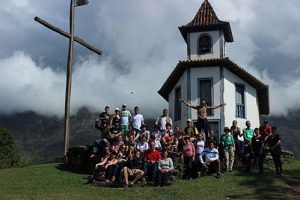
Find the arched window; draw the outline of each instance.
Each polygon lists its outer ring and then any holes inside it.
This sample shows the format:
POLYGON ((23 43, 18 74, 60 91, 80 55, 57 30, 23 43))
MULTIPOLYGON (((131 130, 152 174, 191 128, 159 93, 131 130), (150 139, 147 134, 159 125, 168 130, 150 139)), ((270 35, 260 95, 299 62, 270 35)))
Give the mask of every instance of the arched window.
POLYGON ((212 44, 210 36, 206 35, 202 35, 202 37, 201 35, 198 41, 198 50, 199 54, 203 54, 211 52, 212 44))

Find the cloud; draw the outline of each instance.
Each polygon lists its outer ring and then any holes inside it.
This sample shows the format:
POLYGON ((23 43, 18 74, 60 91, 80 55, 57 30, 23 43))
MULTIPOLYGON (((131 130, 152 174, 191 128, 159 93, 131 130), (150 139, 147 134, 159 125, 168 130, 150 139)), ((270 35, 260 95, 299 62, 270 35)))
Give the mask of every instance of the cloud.
MULTIPOLYGON (((103 51, 103 55, 99 57, 77 44, 75 46, 72 94, 72 110, 73 114, 80 106, 87 106, 94 110, 101 111, 106 104, 118 108, 123 102, 131 106, 139 105, 144 113, 150 116, 154 116, 160 114, 162 108, 167 106, 165 101, 156 93, 179 61, 186 58, 186 45, 177 27, 187 23, 192 20, 202 2, 198 0, 164 0, 142 1, 130 0, 125 2, 112 0, 92 1, 86 6, 76 8, 75 23, 75 33, 79 36, 103 51)), ((0 34, 1 39, 0 62, 0 113, 8 113, 31 110, 44 114, 62 116, 64 109, 65 77, 68 40, 33 21, 34 16, 38 16, 63 29, 68 30, 68 14, 69 1, 63 2, 58 0, 48 1, 25 0, 19 1, 15 0, 8 2, 6 6, 0 8, 0 24, 3 28, 0 34)), ((257 1, 247 0, 243 1, 225 0, 216 1, 210 0, 220 20, 230 21, 235 42, 227 45, 226 55, 243 67, 270 85, 271 114, 285 114, 287 110, 300 107, 298 101, 300 94, 295 93, 295 89, 299 86, 300 65, 298 48, 300 29, 296 24, 300 24, 300 17, 297 10, 300 4, 297 0, 283 1, 279 0, 269 1, 257 1), (282 105, 280 97, 284 95, 286 103, 282 105)))

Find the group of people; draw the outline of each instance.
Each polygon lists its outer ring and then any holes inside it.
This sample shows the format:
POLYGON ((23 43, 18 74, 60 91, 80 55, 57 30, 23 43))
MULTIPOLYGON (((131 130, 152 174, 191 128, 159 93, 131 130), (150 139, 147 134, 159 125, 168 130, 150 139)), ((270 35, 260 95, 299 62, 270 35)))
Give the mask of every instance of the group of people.
POLYGON ((273 156, 277 174, 280 175, 282 171, 280 156, 281 152, 280 142, 280 138, 276 131, 276 127, 272 127, 265 121, 263 126, 253 130, 249 121, 246 122, 246 128, 242 130, 237 126, 237 120, 233 121, 232 126, 224 128, 224 132, 221 136, 219 140, 214 130, 209 129, 207 118, 207 111, 210 109, 215 109, 226 105, 222 104, 215 106, 207 106, 203 99, 199 106, 194 106, 181 99, 180 101, 191 108, 197 109, 198 119, 195 127, 189 118, 186 123, 186 126, 182 131, 180 126, 173 127, 173 123, 168 114, 168 110, 164 109, 162 115, 157 118, 152 132, 149 131, 147 126, 144 121, 143 115, 139 113, 139 106, 134 107, 134 112, 132 115, 127 109, 126 103, 122 105, 122 109, 116 108, 114 114, 110 114, 109 110, 109 106, 105 106, 105 111, 100 114, 95 123, 95 127, 101 131, 101 139, 94 143, 93 155, 91 157, 96 163, 93 173, 90 177, 89 182, 96 180, 102 180, 108 182, 113 182, 124 183, 125 187, 131 186, 141 180, 144 183, 150 181, 157 185, 164 186, 169 184, 169 180, 174 174, 174 168, 179 163, 184 165, 184 169, 183 178, 189 180, 203 175, 216 173, 216 178, 220 178, 220 171, 232 171, 235 161, 235 157, 242 161, 248 172, 257 160, 259 167, 259 173, 263 175, 263 165, 267 147, 273 156), (223 160, 226 164, 222 166, 223 160))

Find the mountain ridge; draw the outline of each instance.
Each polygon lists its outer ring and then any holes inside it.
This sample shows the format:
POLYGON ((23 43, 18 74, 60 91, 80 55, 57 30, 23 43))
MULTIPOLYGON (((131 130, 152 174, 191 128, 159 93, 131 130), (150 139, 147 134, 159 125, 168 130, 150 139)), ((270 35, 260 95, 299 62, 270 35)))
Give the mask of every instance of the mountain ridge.
MULTIPOLYGON (((50 117, 37 114, 31 111, 27 111, 29 112, 17 113, 9 116, 5 115, 0 116, 0 127, 4 127, 10 130, 14 134, 16 147, 19 151, 38 156, 38 163, 53 161, 54 159, 63 155, 63 140, 64 126, 63 119, 54 116, 50 117)), ((85 107, 82 107, 76 114, 71 117, 70 146, 87 145, 92 144, 95 140, 100 138, 100 132, 94 128, 94 121, 97 117, 99 113, 94 113, 90 111, 85 107)), ((298 123, 300 120, 300 110, 289 113, 288 117, 283 116, 275 117, 269 117, 267 118, 271 124, 277 126, 277 129, 282 138, 283 147, 288 150, 294 152, 296 158, 300 160, 300 151, 298 145, 300 142, 300 124, 298 123)), ((151 128, 154 123, 154 119, 147 119, 146 124, 151 128)))

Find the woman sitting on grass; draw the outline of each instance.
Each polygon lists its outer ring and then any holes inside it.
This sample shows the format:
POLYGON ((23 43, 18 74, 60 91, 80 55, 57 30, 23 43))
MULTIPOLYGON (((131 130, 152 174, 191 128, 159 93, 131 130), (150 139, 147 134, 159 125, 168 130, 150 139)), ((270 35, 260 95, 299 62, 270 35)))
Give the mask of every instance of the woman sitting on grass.
POLYGON ((158 175, 156 185, 165 186, 168 184, 169 180, 170 172, 174 170, 173 162, 171 158, 169 157, 168 156, 168 151, 164 150, 162 154, 162 158, 159 160, 158 165, 158 175))
MULTIPOLYGON (((90 183, 94 181, 95 180, 99 180, 98 178, 98 174, 105 171, 105 178, 106 182, 110 182, 110 180, 114 181, 117 171, 116 165, 118 161, 117 157, 117 153, 114 151, 113 151, 109 154, 110 156, 103 157, 103 160, 99 163, 95 165, 95 168, 93 173, 91 177, 89 178, 88 183, 90 183)), ((102 180, 101 178, 100 180, 102 180)))

